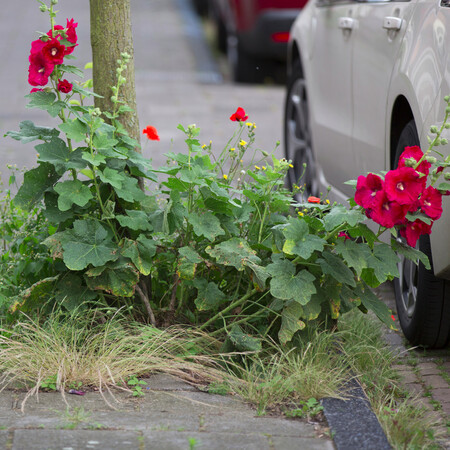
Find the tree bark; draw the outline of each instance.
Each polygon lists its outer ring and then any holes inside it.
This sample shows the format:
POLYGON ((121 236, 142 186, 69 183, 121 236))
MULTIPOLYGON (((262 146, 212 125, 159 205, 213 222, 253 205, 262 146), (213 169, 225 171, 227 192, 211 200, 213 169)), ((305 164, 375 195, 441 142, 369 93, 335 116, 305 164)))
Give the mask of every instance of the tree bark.
MULTIPOLYGON (((120 121, 131 137, 140 142, 140 130, 136 107, 135 77, 134 66, 134 52, 131 21, 130 0, 90 0, 90 17, 91 43, 93 59, 93 77, 94 91, 104 98, 95 98, 95 106, 104 111, 112 111, 113 107, 111 100, 112 93, 111 89, 117 82, 116 68, 118 67, 117 60, 121 58, 121 53, 126 51, 131 57, 127 70, 123 74, 127 81, 120 89, 119 99, 124 101, 134 111, 120 115, 120 121)), ((135 150, 140 152, 139 147, 135 150)))

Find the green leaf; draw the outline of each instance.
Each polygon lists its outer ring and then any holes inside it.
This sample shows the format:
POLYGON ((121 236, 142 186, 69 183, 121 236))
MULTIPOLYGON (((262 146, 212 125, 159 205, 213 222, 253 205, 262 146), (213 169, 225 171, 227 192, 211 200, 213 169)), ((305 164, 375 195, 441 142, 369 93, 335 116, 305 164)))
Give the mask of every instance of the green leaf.
POLYGON ((153 266, 153 258, 156 253, 156 242, 143 236, 139 236, 136 241, 131 240, 127 238, 125 239, 125 243, 121 252, 122 256, 130 258, 137 269, 144 275, 149 275, 153 266))
POLYGON ((303 313, 303 309, 301 305, 294 301, 288 304, 283 310, 281 314, 282 320, 281 326, 278 335, 281 344, 283 345, 292 340, 292 338, 296 332, 305 328, 305 324, 300 318, 303 313))
POLYGON ((395 329, 394 323, 391 317, 391 312, 385 303, 376 296, 370 288, 364 284, 360 284, 355 291, 355 293, 361 300, 362 305, 368 310, 373 311, 378 318, 392 329, 395 329))
POLYGON ((86 205, 93 197, 93 196, 88 186, 84 185, 80 180, 68 180, 63 182, 59 183, 54 187, 55 191, 59 194, 58 202, 58 206, 61 211, 67 211, 75 204, 82 207, 86 205))
POLYGON ((128 202, 141 201, 145 200, 145 193, 138 187, 138 183, 137 179, 128 176, 124 178, 123 183, 121 188, 116 188, 116 193, 119 197, 128 202))
POLYGON ((94 148, 99 149, 108 149, 113 147, 118 144, 118 140, 110 138, 107 134, 97 131, 94 136, 93 139, 93 144, 94 148))
POLYGON ((337 254, 340 254, 349 267, 353 267, 358 277, 361 275, 362 270, 368 267, 368 262, 372 256, 372 252, 367 244, 360 242, 356 242, 348 239, 346 240, 337 242, 335 246, 335 250, 337 254))
POLYGON ((217 236, 225 234, 224 230, 221 228, 219 219, 211 212, 207 211, 202 213, 190 213, 187 217, 188 222, 192 225, 194 232, 197 236, 204 236, 207 240, 213 241, 217 236))
POLYGON ((78 76, 82 78, 84 77, 84 72, 76 66, 70 65, 60 64, 62 65, 59 65, 60 70, 61 70, 64 72, 70 73, 78 76))
POLYGON ((347 284, 353 287, 356 287, 355 277, 354 273, 348 268, 341 258, 328 252, 324 252, 321 259, 320 257, 317 261, 320 265, 322 269, 323 273, 327 274, 331 276, 336 280, 341 283, 347 284))
POLYGON ((297 255, 304 259, 308 259, 316 251, 322 252, 326 241, 318 236, 309 233, 309 228, 305 221, 295 218, 290 218, 288 226, 284 228, 283 233, 286 238, 286 240, 283 246, 283 252, 290 255, 297 255))
POLYGON ((256 256, 256 252, 250 247, 246 240, 234 237, 217 245, 213 248, 209 247, 205 248, 208 254, 216 259, 217 263, 227 266, 234 266, 237 270, 242 271, 249 261, 260 265, 260 259, 256 256))
POLYGON ((197 264, 202 262, 203 260, 197 252, 191 248, 186 246, 179 249, 178 268, 177 273, 180 278, 190 280, 194 279, 197 264))
POLYGON ((61 101, 55 101, 56 95, 52 92, 38 91, 24 96, 31 99, 26 108, 37 108, 45 110, 49 113, 51 117, 56 117, 65 106, 65 103, 61 101))
POLYGON ((66 134, 68 138, 76 142, 84 142, 88 133, 88 126, 77 118, 76 118, 71 121, 66 122, 59 125, 59 128, 66 134))
POLYGON ((337 205, 332 208, 328 214, 324 217, 325 228, 328 232, 343 224, 347 224, 350 226, 354 226, 358 223, 363 222, 368 218, 358 210, 354 209, 349 210, 342 205, 337 205))
POLYGON ((39 154, 38 161, 47 162, 52 164, 59 173, 64 173, 67 168, 67 163, 70 158, 70 153, 69 149, 66 144, 63 140, 57 137, 53 137, 50 142, 45 143, 38 145, 35 147, 39 154))
POLYGON ((85 279, 89 288, 93 290, 101 290, 112 295, 122 297, 130 297, 134 295, 136 286, 139 280, 139 273, 130 263, 124 263, 119 262, 106 266, 99 276, 92 277, 87 270, 85 279))
POLYGON ((242 352, 259 352, 262 348, 261 340, 245 333, 243 331, 239 325, 234 324, 229 332, 228 336, 232 343, 235 347, 237 351, 242 352))
POLYGON ((117 215, 116 218, 122 227, 127 227, 133 230, 138 231, 152 231, 153 228, 149 221, 149 219, 146 213, 142 211, 136 210, 126 210, 126 215, 117 215))
POLYGON ((33 308, 40 307, 46 303, 51 295, 58 277, 49 277, 39 281, 20 293, 19 300, 13 303, 9 310, 13 313, 18 310, 25 311, 25 312, 29 311, 33 308))
POLYGON ((443 182, 441 183, 437 186, 437 188, 438 190, 443 191, 449 191, 450 189, 450 183, 447 183, 443 182))
POLYGON ((262 291, 266 289, 266 282, 270 275, 266 268, 262 266, 256 264, 249 260, 245 263, 251 270, 253 274, 253 281, 255 285, 259 287, 262 291))
POLYGON ((44 208, 43 213, 46 219, 55 224, 61 223, 75 216, 72 210, 65 211, 61 211, 58 206, 58 195, 53 191, 51 192, 46 192, 44 201, 45 205, 45 210, 44 208))
POLYGON ((374 246, 372 257, 368 261, 369 268, 372 268, 375 276, 381 284, 389 278, 399 277, 398 266, 399 258, 393 249, 387 244, 383 243, 380 243, 374 246))
POLYGON ((394 251, 400 254, 404 257, 414 262, 421 261, 424 266, 429 271, 431 268, 429 260, 426 254, 417 249, 403 243, 395 239, 391 239, 391 246, 394 251))
POLYGON ((198 291, 197 297, 195 300, 195 304, 198 310, 201 311, 217 310, 226 298, 224 293, 218 288, 217 284, 208 281, 203 278, 199 278, 194 280, 193 284, 198 291))
POLYGON ((85 302, 96 298, 98 295, 82 283, 82 278, 73 273, 68 273, 57 283, 56 288, 55 299, 69 311, 75 311, 79 306, 85 302))
POLYGON ((100 166, 101 164, 105 164, 106 160, 105 156, 101 154, 97 153, 92 154, 87 152, 83 152, 82 157, 83 159, 93 166, 96 167, 100 166))
POLYGON ((105 264, 109 261, 115 261, 118 257, 118 248, 112 241, 106 229, 97 221, 93 219, 88 219, 84 220, 76 220, 73 225, 73 229, 65 232, 63 238, 61 239, 63 251, 63 258, 66 265, 70 270, 82 270, 91 265, 95 267, 101 266, 105 264))
POLYGON ((41 200, 44 194, 49 188, 53 186, 60 177, 55 171, 53 166, 48 163, 41 163, 38 167, 30 170, 25 173, 23 183, 14 199, 14 204, 19 207, 25 210, 29 210, 37 203, 41 200))
POLYGON ((31 142, 35 140, 41 140, 48 141, 55 137, 59 135, 59 131, 55 128, 43 127, 36 127, 32 121, 27 120, 23 121, 19 124, 20 131, 9 131, 3 136, 8 136, 25 144, 31 142))
POLYGON ((108 167, 106 167, 103 171, 99 171, 97 172, 100 178, 103 183, 107 183, 114 187, 115 188, 120 189, 122 186, 124 181, 127 177, 126 175, 108 167))

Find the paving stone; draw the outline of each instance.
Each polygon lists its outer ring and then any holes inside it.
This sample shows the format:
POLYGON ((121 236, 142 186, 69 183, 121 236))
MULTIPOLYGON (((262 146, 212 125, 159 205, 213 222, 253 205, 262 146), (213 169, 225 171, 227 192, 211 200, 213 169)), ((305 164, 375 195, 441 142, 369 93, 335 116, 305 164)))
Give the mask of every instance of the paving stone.
POLYGON ((142 437, 136 432, 89 430, 16 430, 14 433, 14 438, 12 450, 35 450, 52 449, 71 450, 86 449, 113 450, 138 449, 142 437))
POLYGON ((198 391, 195 387, 184 381, 176 377, 164 374, 155 374, 148 378, 141 379, 148 384, 142 388, 146 390, 169 391, 198 391))
POLYGON ((325 450, 332 450, 335 448, 332 441, 321 441, 309 439, 301 438, 278 437, 270 438, 271 450, 325 450))
POLYGON ((401 380, 402 384, 408 385, 412 383, 417 383, 420 381, 416 374, 414 372, 410 371, 404 371, 400 373, 399 372, 400 378, 400 382, 401 380))
POLYGON ((434 389, 444 388, 449 388, 449 386, 446 380, 440 376, 438 375, 427 375, 422 378, 426 386, 430 386, 434 389))
POLYGON ((0 430, 0 448, 2 449, 6 449, 9 438, 10 432, 7 430, 0 430))
POLYGON ((438 401, 442 404, 446 403, 450 403, 450 389, 446 388, 440 388, 438 389, 433 389, 431 393, 432 393, 433 400, 434 399, 438 401))
POLYGON ((420 369, 437 369, 437 364, 433 362, 421 362, 417 364, 417 367, 420 369))

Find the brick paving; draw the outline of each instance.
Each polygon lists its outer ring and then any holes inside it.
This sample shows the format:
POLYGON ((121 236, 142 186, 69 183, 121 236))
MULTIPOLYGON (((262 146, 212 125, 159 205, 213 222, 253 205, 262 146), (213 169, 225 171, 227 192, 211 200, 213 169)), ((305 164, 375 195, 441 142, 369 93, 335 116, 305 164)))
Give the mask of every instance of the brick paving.
MULTIPOLYGON (((435 350, 420 349, 409 345, 400 331, 386 330, 385 337, 387 342, 398 355, 398 364, 394 366, 400 376, 401 385, 414 399, 418 406, 427 408, 436 420, 441 424, 436 431, 442 435, 440 442, 444 448, 450 449, 450 435, 449 431, 450 423, 450 348, 435 350)), ((376 290, 377 295, 381 298, 396 315, 395 297, 392 283, 386 283, 376 290)))

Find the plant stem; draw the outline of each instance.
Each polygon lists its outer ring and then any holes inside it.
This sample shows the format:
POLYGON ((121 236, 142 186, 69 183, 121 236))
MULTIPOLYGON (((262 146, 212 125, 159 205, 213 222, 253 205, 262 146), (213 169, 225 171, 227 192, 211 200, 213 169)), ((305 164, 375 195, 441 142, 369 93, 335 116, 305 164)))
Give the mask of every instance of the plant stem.
POLYGON ((226 308, 218 313, 198 328, 202 330, 228 312, 238 306, 242 304, 246 301, 253 295, 258 292, 258 291, 257 287, 239 299, 233 302, 226 308))
POLYGON ((143 292, 139 285, 136 285, 136 290, 138 294, 143 302, 145 306, 150 319, 150 323, 154 326, 156 326, 156 322, 155 317, 148 299, 143 292))

